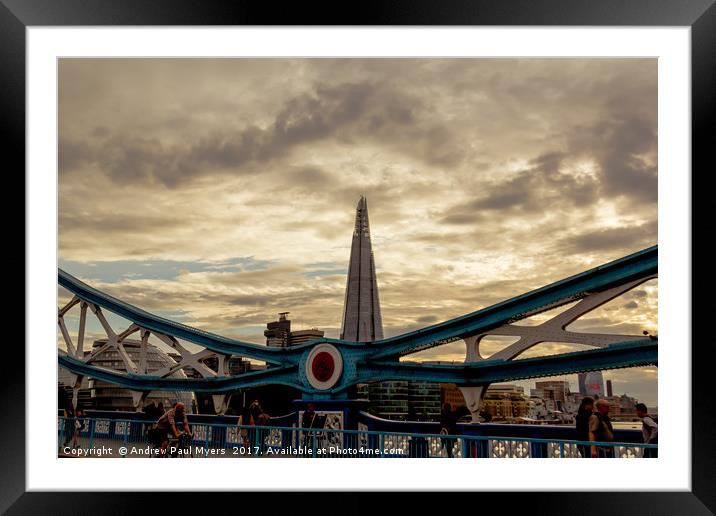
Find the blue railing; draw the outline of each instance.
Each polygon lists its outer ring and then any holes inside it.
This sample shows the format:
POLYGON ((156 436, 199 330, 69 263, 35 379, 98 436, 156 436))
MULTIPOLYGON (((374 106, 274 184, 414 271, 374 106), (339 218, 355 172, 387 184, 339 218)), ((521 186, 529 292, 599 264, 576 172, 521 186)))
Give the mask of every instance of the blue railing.
MULTIPOLYGON (((201 421, 190 422, 191 438, 170 441, 166 453, 160 452, 149 440, 148 430, 154 422, 133 419, 86 418, 78 419, 60 417, 58 421, 58 448, 60 456, 131 457, 165 456, 192 457, 273 457, 414 458, 441 457, 464 458, 577 458, 588 452, 593 443, 563 439, 543 439, 527 437, 509 437, 478 435, 447 435, 373 430, 365 429, 353 430, 326 428, 309 429, 292 426, 249 426, 201 421)), ((625 442, 595 443, 617 458, 643 457, 645 450, 656 450, 657 446, 625 442)))
MULTIPOLYGON (((457 427, 461 435, 492 437, 500 437, 526 440, 573 441, 575 437, 575 429, 574 425, 490 423, 482 423, 478 425, 467 423, 459 423, 457 427)), ((437 434, 440 430, 440 423, 434 422, 401 421, 389 420, 377 417, 360 411, 359 424, 365 428, 378 431, 423 434, 437 434)), ((643 437, 642 430, 614 428, 615 441, 638 444, 642 442, 643 437)))
MULTIPOLYGON (((573 425, 512 424, 502 423, 484 423, 477 425, 460 422, 457 426, 459 435, 494 437, 502 437, 516 439, 543 439, 551 441, 573 441, 575 436, 575 429, 573 425)), ((441 425, 437 422, 399 421, 385 419, 371 415, 364 411, 359 411, 355 422, 359 429, 389 433, 414 434, 439 434, 441 425)), ((90 409, 85 411, 86 418, 95 419, 141 421, 147 416, 141 412, 104 411, 90 409)), ((189 424, 205 423, 212 425, 230 425, 235 426, 238 422, 238 416, 201 414, 188 414, 189 424)), ((642 430, 614 428, 615 441, 638 444, 642 442, 642 430)), ((296 411, 285 415, 271 417, 270 427, 294 427, 299 418, 296 411)), ((63 416, 65 412, 60 410, 57 416, 63 416)))

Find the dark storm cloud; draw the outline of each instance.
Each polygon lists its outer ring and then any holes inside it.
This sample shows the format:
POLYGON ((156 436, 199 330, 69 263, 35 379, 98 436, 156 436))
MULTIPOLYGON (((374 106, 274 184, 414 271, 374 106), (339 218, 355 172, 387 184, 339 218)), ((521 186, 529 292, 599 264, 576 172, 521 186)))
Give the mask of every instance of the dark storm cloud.
MULTIPOLYGON (((102 285, 103 290, 141 308, 156 312, 168 306, 187 308, 186 313, 191 312, 191 307, 206 306, 223 307, 222 312, 226 312, 227 307, 238 313, 244 313, 242 309, 248 307, 271 308, 262 311, 256 318, 245 319, 244 323, 265 322, 276 312, 290 303, 305 305, 313 294, 309 289, 296 292, 284 292, 284 296, 278 297, 269 293, 251 293, 250 282, 245 285, 249 287, 243 294, 233 294, 217 288, 207 283, 205 287, 198 289, 184 289, 179 292, 167 289, 155 281, 141 281, 126 274, 120 280, 115 280, 110 283, 101 283, 96 279, 93 284, 102 285)), ((282 275, 271 271, 261 277, 266 278, 275 278, 276 282, 274 286, 278 286, 282 275)), ((163 282, 167 278, 161 278, 163 282)), ((144 274, 143 278, 149 277, 144 274)))
POLYGON ((60 152, 60 172, 67 172, 83 163, 96 162, 101 171, 118 181, 154 180, 173 187, 198 175, 230 169, 232 173, 251 171, 242 167, 247 164, 263 162, 282 157, 296 145, 324 138, 357 119, 364 111, 366 100, 375 94, 375 85, 367 84, 342 84, 332 88, 317 86, 314 95, 304 95, 287 100, 275 116, 273 123, 266 127, 250 125, 238 131, 215 132, 178 145, 166 145, 160 139, 120 134, 116 134, 104 141, 102 151, 73 141, 62 140, 60 152))
MULTIPOLYGON (((73 140, 63 139, 60 143, 60 173, 66 173, 86 164, 96 164, 100 171, 118 182, 137 181, 157 182, 173 187, 198 176, 220 172, 235 174, 258 172, 254 166, 284 157, 297 147, 330 138, 346 143, 368 139, 379 144, 419 152, 419 156, 429 163, 450 166, 460 161, 461 154, 448 127, 439 123, 422 121, 418 124, 414 112, 422 105, 421 101, 395 89, 386 83, 366 81, 328 86, 316 84, 311 94, 305 94, 286 100, 267 126, 250 125, 238 131, 216 131, 176 144, 166 144, 158 138, 124 134, 117 134, 101 139, 101 149, 73 140)), ((314 182, 321 179, 318 169, 308 167, 298 170, 295 180, 307 179, 314 182)))
POLYGON ((145 230, 150 227, 159 230, 186 225, 186 218, 181 214, 173 214, 151 215, 146 213, 116 214, 108 214, 87 216, 75 212, 61 211, 59 215, 59 226, 60 232, 67 232, 74 231, 81 232, 90 229, 100 229, 104 232, 115 234, 131 234, 135 232, 145 230))
POLYGON ((310 188, 320 187, 325 188, 336 181, 335 175, 330 174, 327 172, 316 167, 302 167, 300 168, 288 170, 287 173, 293 184, 299 187, 310 188))
POLYGON ((472 201, 454 206, 446 211, 441 221, 448 224, 474 224, 483 212, 498 212, 502 215, 516 211, 526 214, 544 211, 547 207, 572 206, 585 207, 599 200, 599 182, 588 176, 578 177, 562 172, 560 168, 565 158, 565 154, 560 152, 550 152, 539 156, 531 161, 530 167, 522 171, 514 178, 503 182, 495 183, 483 190, 478 198, 472 201))
POLYGON ((428 324, 437 322, 440 319, 436 316, 432 315, 425 315, 427 316, 423 316, 416 318, 416 322, 419 323, 428 324))
POLYGON ((596 251, 607 251, 615 249, 629 249, 634 251, 656 244, 656 222, 641 225, 603 229, 566 238, 556 244, 559 248, 572 253, 592 253, 596 251))
POLYGON ((230 304, 235 305, 246 305, 251 306, 255 305, 262 306, 266 306, 269 302, 273 301, 273 297, 266 295, 244 295, 242 296, 237 296, 231 297, 227 300, 230 304))
POLYGON ((570 144, 573 151, 579 154, 591 154, 596 160, 599 166, 599 177, 603 195, 614 197, 626 197, 641 202, 657 202, 657 170, 655 164, 650 163, 645 156, 651 157, 655 162, 657 139, 655 120, 634 115, 613 113, 614 119, 601 122, 584 130, 577 129, 570 144))
POLYGON ((326 137, 345 126, 355 122, 369 111, 369 102, 384 105, 379 85, 368 82, 363 83, 343 84, 333 87, 317 85, 314 95, 306 95, 289 100, 275 118, 271 133, 271 139, 274 145, 282 148, 326 137))
POLYGON ((95 150, 85 143, 78 141, 70 141, 60 137, 58 144, 58 169, 60 173, 73 170, 87 163, 94 161, 95 150))

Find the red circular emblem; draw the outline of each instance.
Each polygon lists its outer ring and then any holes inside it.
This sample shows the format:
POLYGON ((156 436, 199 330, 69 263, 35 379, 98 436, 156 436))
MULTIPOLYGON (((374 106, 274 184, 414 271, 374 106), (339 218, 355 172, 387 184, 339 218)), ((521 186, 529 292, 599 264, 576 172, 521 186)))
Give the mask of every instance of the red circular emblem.
POLYGON ((332 376, 335 369, 335 362, 333 357, 329 352, 322 351, 317 353, 312 362, 311 369, 314 377, 321 382, 327 382, 332 376))

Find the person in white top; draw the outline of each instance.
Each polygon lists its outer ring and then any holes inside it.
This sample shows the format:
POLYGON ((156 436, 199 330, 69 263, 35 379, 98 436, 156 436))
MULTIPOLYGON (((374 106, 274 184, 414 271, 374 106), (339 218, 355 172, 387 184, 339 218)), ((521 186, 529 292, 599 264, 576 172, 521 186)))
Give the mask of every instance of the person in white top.
MULTIPOLYGON (((642 403, 638 403, 636 406, 636 411, 637 415, 642 421, 642 425, 643 439, 645 444, 658 444, 658 425, 655 419, 651 416, 648 413, 646 405, 642 403)), ((646 458, 658 458, 658 449, 646 448, 645 447, 643 457, 646 458)))

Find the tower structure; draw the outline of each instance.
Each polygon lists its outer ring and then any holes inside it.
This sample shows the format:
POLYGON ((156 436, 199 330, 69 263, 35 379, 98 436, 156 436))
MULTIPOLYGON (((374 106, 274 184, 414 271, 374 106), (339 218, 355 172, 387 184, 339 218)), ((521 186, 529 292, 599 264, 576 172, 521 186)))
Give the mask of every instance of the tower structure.
POLYGON ((342 323, 341 339, 350 341, 365 342, 383 339, 383 329, 374 259, 371 241, 367 203, 366 198, 362 195, 357 205, 354 231, 352 241, 342 323))

